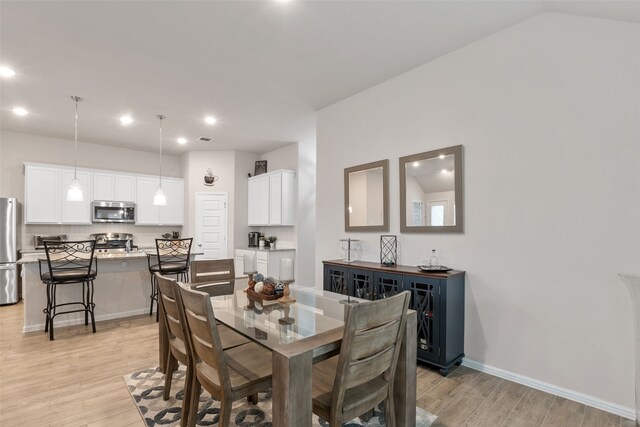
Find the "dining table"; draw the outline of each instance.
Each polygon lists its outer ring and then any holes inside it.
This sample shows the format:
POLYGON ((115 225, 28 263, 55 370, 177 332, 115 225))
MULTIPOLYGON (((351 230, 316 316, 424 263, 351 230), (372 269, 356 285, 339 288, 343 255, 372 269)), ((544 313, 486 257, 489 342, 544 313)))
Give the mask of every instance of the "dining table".
MULTIPOLYGON (((281 303, 276 300, 265 300, 246 294, 247 278, 239 278, 220 285, 220 290, 210 298, 216 320, 253 341, 272 351, 272 359, 263 362, 272 364, 272 424, 281 427, 303 427, 312 425, 312 376, 313 364, 339 354, 344 331, 346 304, 366 303, 366 300, 351 297, 347 300, 344 295, 306 286, 290 286, 291 296, 296 301, 291 303, 281 303)), ((396 426, 413 426, 416 422, 416 376, 417 318, 415 310, 408 310, 404 333, 394 379, 394 401, 396 426)), ((167 343, 166 328, 160 315, 160 366, 163 371, 166 366, 167 343)))

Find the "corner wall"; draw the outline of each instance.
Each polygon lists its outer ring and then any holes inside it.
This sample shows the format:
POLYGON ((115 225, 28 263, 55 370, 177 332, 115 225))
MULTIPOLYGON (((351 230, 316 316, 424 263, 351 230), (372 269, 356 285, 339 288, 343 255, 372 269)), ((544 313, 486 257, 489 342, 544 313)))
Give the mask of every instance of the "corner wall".
MULTIPOLYGON (((640 271, 640 97, 640 56, 636 54, 640 39, 640 24, 545 13, 500 32, 326 108, 318 113, 318 142, 316 264, 338 257, 338 239, 348 236, 362 240, 364 260, 378 261, 379 233, 345 233, 343 215, 343 168, 390 158, 390 233, 399 235, 399 264, 415 265, 427 259, 430 249, 437 249, 441 263, 466 271, 465 352, 469 360, 588 396, 617 412, 630 414, 634 404, 633 316, 628 295, 616 273, 640 271), (465 234, 399 234, 399 157, 458 144, 464 144, 465 182, 465 234)), ((322 269, 316 269, 317 287, 322 285, 322 269)))

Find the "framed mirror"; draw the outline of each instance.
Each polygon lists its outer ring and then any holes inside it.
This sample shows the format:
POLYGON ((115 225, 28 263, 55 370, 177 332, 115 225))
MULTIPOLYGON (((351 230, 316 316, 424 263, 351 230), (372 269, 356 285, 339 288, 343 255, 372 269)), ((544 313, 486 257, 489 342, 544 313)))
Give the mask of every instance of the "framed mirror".
POLYGON ((463 233, 464 208, 463 201, 463 147, 461 145, 407 156, 399 158, 400 188, 400 216, 401 232, 432 233, 463 233))
POLYGON ((389 160, 383 160, 344 169, 344 189, 345 201, 344 205, 345 219, 345 231, 389 231, 389 181, 388 176, 389 160))

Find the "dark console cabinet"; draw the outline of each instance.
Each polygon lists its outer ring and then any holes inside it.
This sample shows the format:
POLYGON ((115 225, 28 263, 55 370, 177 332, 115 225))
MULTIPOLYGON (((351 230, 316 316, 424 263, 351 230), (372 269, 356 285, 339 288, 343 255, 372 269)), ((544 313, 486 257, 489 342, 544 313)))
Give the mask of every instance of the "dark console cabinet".
POLYGON ((445 273, 425 273, 414 267, 403 266, 383 267, 375 263, 333 261, 324 261, 324 290, 371 300, 384 298, 405 290, 410 291, 411 295, 410 308, 417 311, 417 359, 438 367, 442 375, 447 375, 450 367, 454 364, 459 364, 464 356, 464 299, 465 289, 464 282, 465 272, 456 270, 445 273))

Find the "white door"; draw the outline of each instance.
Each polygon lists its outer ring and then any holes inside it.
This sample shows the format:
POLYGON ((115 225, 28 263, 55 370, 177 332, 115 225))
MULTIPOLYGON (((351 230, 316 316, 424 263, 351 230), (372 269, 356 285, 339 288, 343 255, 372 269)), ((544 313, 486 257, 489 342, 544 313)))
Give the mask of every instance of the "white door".
POLYGON ((194 251, 204 253, 195 257, 197 260, 204 259, 227 259, 227 205, 228 193, 212 193, 200 192, 196 194, 196 223, 194 239, 194 251))

